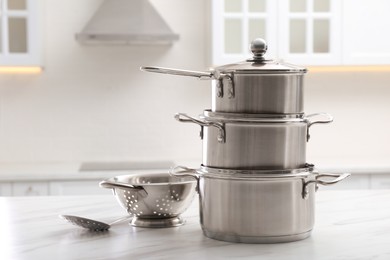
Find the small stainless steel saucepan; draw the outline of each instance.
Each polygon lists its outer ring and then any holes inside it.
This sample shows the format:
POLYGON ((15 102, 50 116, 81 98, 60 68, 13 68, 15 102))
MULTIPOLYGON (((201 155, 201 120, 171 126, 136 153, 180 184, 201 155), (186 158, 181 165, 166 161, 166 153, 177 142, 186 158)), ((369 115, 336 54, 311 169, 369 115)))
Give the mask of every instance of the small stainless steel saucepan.
POLYGON ((263 39, 257 38, 251 44, 252 58, 242 62, 217 67, 207 72, 175 69, 156 67, 141 67, 141 70, 151 72, 193 77, 201 79, 212 79, 212 112, 247 113, 304 113, 304 103, 303 76, 307 70, 301 67, 279 61, 267 60, 263 57, 267 49, 267 45, 263 39))

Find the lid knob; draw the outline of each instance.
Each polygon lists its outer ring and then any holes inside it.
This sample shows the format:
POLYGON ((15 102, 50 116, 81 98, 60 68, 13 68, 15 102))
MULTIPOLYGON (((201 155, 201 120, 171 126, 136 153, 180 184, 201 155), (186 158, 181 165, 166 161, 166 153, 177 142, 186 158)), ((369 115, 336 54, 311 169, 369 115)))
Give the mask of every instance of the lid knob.
POLYGON ((264 60, 264 58, 263 56, 266 52, 268 47, 265 40, 261 38, 255 38, 251 43, 250 47, 251 51, 253 54, 253 60, 264 60))

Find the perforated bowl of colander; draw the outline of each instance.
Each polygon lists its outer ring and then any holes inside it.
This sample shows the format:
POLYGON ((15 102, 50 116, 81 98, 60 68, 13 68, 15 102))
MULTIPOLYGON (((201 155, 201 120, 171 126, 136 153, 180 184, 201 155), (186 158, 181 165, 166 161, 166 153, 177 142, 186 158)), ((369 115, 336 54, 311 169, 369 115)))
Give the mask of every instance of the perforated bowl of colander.
POLYGON ((133 217, 130 224, 137 227, 151 227, 156 228, 180 226, 185 223, 184 219, 180 216, 190 205, 196 193, 197 182, 194 178, 186 176, 180 177, 172 176, 168 173, 155 173, 145 174, 141 174, 123 175, 114 177, 103 181, 99 183, 100 187, 112 189, 113 193, 121 206, 133 217))

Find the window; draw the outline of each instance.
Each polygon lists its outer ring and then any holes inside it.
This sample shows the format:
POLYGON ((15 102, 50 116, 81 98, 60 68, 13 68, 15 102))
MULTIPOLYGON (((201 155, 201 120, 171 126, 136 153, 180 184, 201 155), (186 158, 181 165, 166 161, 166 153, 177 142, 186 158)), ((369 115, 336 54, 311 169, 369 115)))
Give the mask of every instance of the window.
POLYGON ((38 21, 38 3, 41 1, 33 0, 0 0, 0 65, 5 66, 40 66, 40 48, 39 44, 40 40, 38 21))

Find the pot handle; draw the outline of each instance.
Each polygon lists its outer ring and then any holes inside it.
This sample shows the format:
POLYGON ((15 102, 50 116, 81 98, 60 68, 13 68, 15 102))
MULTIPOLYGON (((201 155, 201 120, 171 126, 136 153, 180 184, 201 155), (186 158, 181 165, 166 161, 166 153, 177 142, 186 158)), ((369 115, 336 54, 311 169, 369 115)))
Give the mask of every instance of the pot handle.
POLYGON ((134 190, 140 193, 141 196, 146 197, 148 194, 146 190, 141 186, 137 186, 129 184, 117 182, 112 182, 108 180, 104 180, 99 183, 99 186, 103 188, 110 188, 114 190, 116 189, 114 188, 125 189, 125 190, 128 189, 134 190))
POLYGON ((199 120, 184 113, 176 113, 174 117, 177 121, 181 122, 190 123, 195 123, 201 126, 201 131, 200 135, 202 140, 203 138, 203 127, 207 127, 212 126, 217 128, 218 130, 218 134, 217 139, 219 143, 223 143, 226 141, 225 137, 225 128, 223 123, 215 122, 207 122, 199 120))
POLYGON ((197 173, 196 169, 189 168, 184 166, 173 166, 169 171, 169 172, 172 176, 179 177, 190 177, 195 178, 197 182, 196 190, 199 194, 199 180, 200 178, 198 173, 197 173))
POLYGON ((307 120, 308 118, 307 133, 307 140, 308 142, 310 138, 310 134, 309 130, 312 125, 317 124, 325 124, 333 122, 333 116, 327 113, 314 113, 316 114, 311 114, 306 116, 307 120), (319 117, 317 116, 325 117, 325 119, 319 120, 311 119, 313 120, 309 119, 313 117, 319 117))
POLYGON ((323 186, 331 185, 335 184, 345 179, 351 175, 350 173, 335 174, 329 173, 326 173, 322 174, 318 174, 315 178, 315 180, 312 180, 304 183, 302 195, 304 199, 307 199, 309 194, 308 186, 313 183, 316 185, 315 188, 317 192, 318 188, 318 185, 325 185, 323 186), (328 180, 321 180, 321 178, 333 178, 331 177, 335 177, 334 179, 328 180))
POLYGON ((233 76, 225 73, 219 73, 198 71, 184 70, 168 68, 158 67, 147 66, 143 66, 139 68, 142 71, 174 75, 185 76, 195 77, 199 79, 216 79, 217 81, 216 85, 217 91, 217 97, 221 98, 224 96, 223 85, 223 79, 226 79, 228 83, 228 98, 230 99, 235 97, 235 91, 234 87, 233 76))
POLYGON ((201 79, 211 79, 215 78, 213 73, 209 72, 196 71, 184 70, 168 68, 158 67, 142 66, 144 67, 140 67, 141 72, 142 71, 158 73, 175 75, 184 76, 188 76, 195 77, 201 79))

